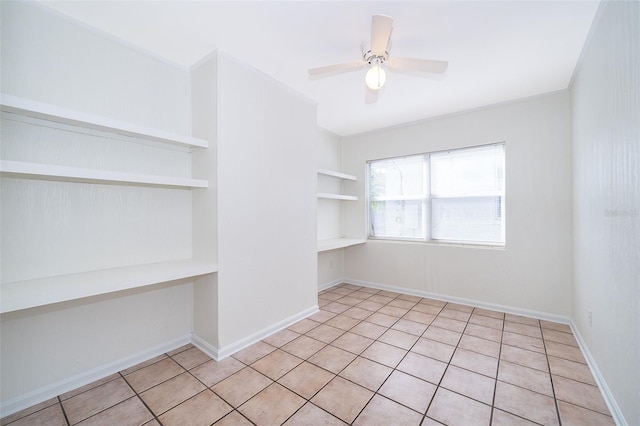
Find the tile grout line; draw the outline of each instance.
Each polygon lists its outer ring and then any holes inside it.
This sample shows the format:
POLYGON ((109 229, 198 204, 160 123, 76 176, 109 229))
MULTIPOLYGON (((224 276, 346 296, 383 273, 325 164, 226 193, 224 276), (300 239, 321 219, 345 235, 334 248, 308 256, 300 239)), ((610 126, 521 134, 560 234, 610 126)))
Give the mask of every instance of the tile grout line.
MULTIPOLYGON (((59 395, 55 398, 57 398, 58 402, 62 411, 64 418, 68 426, 72 425, 71 424, 66 413, 66 409, 65 411, 64 406, 62 403, 62 399, 60 397, 60 395, 59 395)), ((19 420, 18 418, 16 421, 19 420)))
POLYGON ((131 385, 126 379, 122 373, 118 372, 119 375, 134 393, 135 397, 136 396, 152 415, 154 420, 155 420, 159 423, 158 424, 162 426, 163 424, 159 419, 155 412, 151 409, 140 395, 131 385))
POLYGON ((495 402, 497 391, 497 387, 500 368, 502 348, 503 344, 504 332, 506 320, 506 315, 504 315, 502 322, 502 328, 500 336, 500 346, 498 356, 498 362, 496 372, 496 376, 494 384, 494 389, 492 401, 490 417, 489 424, 491 426, 493 422, 495 407, 495 402))
POLYGON ((539 322, 541 337, 542 335, 542 341, 545 353, 545 358, 547 362, 547 366, 549 370, 549 378, 550 380, 554 403, 556 410, 556 414, 559 426, 562 426, 562 420, 560 414, 558 400, 556 395, 554 381, 552 371, 550 366, 549 357, 547 351, 546 342, 544 338, 544 334, 542 328, 542 324, 538 321, 539 322))

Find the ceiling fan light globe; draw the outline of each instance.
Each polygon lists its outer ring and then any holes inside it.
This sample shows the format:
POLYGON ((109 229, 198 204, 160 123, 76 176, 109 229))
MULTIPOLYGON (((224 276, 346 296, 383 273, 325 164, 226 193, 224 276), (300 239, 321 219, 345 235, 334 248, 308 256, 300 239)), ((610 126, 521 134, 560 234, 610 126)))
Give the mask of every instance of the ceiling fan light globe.
POLYGON ((366 85, 372 90, 379 90, 384 84, 386 80, 386 74, 382 67, 378 65, 373 65, 367 72, 365 78, 366 85))

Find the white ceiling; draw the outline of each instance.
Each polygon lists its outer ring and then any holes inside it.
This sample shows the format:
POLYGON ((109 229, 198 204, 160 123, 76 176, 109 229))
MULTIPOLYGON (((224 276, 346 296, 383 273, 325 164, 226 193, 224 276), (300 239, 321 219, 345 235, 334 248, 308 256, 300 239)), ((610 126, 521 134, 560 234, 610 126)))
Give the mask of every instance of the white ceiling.
POLYGON ((319 103, 318 125, 341 135, 347 135, 531 96, 567 88, 598 7, 598 1, 327 1, 57 1, 43 0, 45 5, 174 63, 190 67, 215 49, 221 49, 319 103), (372 14, 384 14, 394 17, 391 56, 449 60, 449 69, 441 76, 390 72, 376 104, 365 104, 364 70, 310 81, 306 73, 309 68, 356 60, 361 57, 361 44, 369 40, 372 14))

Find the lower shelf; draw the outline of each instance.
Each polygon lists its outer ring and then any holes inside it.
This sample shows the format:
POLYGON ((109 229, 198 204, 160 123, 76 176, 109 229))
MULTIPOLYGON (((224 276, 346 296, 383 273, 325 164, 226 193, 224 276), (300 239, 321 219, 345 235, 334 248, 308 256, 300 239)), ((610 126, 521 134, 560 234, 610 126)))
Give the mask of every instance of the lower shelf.
POLYGON ((319 240, 317 244, 317 251, 320 252, 326 251, 343 248, 355 245, 362 244, 366 243, 366 239, 354 239, 339 238, 335 239, 319 240))
POLYGON ((29 280, 3 283, 0 288, 0 313, 4 313, 61 302, 162 283, 175 280, 194 277, 217 272, 217 264, 188 259, 101 270, 29 280))

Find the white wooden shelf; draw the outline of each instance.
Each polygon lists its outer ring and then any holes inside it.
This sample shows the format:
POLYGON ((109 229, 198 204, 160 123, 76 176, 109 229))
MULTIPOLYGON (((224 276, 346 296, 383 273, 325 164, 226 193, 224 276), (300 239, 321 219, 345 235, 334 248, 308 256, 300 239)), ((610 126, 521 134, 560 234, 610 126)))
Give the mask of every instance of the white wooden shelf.
POLYGON ((345 195, 341 194, 323 193, 317 193, 317 198, 326 199, 344 200, 349 201, 357 201, 359 197, 355 196, 345 195))
POLYGON ((338 239, 333 239, 319 240, 317 244, 317 251, 320 252, 343 248, 352 246, 366 243, 366 239, 356 239, 336 238, 338 239))
POLYGON ((73 110, 41 102, 5 94, 0 94, 0 102, 2 111, 13 113, 50 121, 118 134, 131 137, 137 137, 160 142, 183 146, 205 148, 209 145, 205 140, 152 128, 73 110))
POLYGON ((345 180, 357 181, 357 177, 352 175, 347 174, 331 170, 325 169, 318 169, 317 172, 319 174, 334 177, 345 180))
POLYGON ((190 188, 208 188, 208 181, 189 178, 136 174, 123 172, 50 165, 35 163, 2 160, 0 164, 0 173, 4 176, 35 179, 74 182, 106 184, 131 184, 145 186, 156 186, 190 188))
POLYGON ((163 283, 176 280, 194 277, 217 272, 217 264, 188 259, 101 270, 29 280, 6 283, 2 283, 0 289, 0 312, 4 313, 109 293, 163 283))

